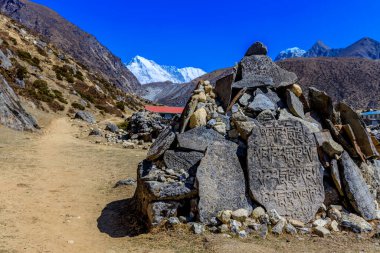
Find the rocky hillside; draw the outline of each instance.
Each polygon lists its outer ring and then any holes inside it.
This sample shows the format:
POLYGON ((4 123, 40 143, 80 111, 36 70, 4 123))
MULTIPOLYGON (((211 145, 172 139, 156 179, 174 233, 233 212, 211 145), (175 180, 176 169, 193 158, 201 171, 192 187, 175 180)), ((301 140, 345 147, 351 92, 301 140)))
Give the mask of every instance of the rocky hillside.
POLYGON ((25 0, 0 0, 0 12, 19 22, 26 27, 39 34, 45 40, 54 45, 66 54, 71 56, 79 63, 93 72, 97 72, 104 76, 110 83, 122 88, 126 91, 132 92, 136 90, 140 85, 138 81, 135 77, 124 65, 121 60, 111 53, 108 49, 98 42, 95 37, 87 33, 68 21, 52 10, 38 4, 25 0))
POLYGON ((276 58, 276 61, 292 58, 296 58, 303 57, 307 58, 328 57, 358 58, 373 59, 373 60, 380 59, 380 42, 377 41, 371 38, 366 37, 359 40, 345 48, 336 48, 338 49, 331 48, 321 41, 317 41, 310 49, 306 51, 298 48, 293 48, 282 51, 276 58))
POLYGON ((148 100, 161 104, 172 106, 185 106, 197 84, 201 80, 209 80, 213 86, 216 82, 216 81, 232 72, 232 68, 227 68, 225 69, 217 70, 202 76, 193 80, 192 82, 180 84, 175 84, 171 82, 161 82, 146 84, 142 86, 139 92, 139 95, 148 100))
POLYGON ((6 16, 0 15, 0 88, 1 92, 0 101, 0 122, 9 127, 19 130, 32 130, 36 124, 29 114, 22 108, 21 104, 26 105, 31 108, 47 112, 72 115, 76 112, 86 110, 98 115, 112 114, 121 117, 126 109, 139 110, 145 103, 135 96, 126 93, 105 79, 100 75, 77 62, 72 57, 36 36, 26 28, 6 16), (16 95, 23 97, 21 103, 16 95))
POLYGON ((364 59, 346 58, 297 58, 277 62, 278 65, 287 70, 296 73, 299 79, 299 82, 304 88, 312 86, 325 91, 330 94, 334 101, 345 101, 357 109, 376 108, 380 108, 380 62, 378 61, 364 59))

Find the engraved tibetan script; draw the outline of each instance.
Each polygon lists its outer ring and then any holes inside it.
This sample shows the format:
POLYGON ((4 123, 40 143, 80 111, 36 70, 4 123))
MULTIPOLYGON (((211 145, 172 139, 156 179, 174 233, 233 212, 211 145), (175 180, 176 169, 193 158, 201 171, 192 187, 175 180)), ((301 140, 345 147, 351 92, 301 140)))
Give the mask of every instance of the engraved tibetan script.
POLYGON ((265 122, 261 125, 254 128, 248 142, 248 168, 250 192, 254 199, 265 207, 267 210, 276 209, 280 215, 297 219, 306 222, 312 219, 324 200, 323 175, 318 157, 315 139, 301 122, 292 120, 285 120, 281 121, 273 121, 265 122))

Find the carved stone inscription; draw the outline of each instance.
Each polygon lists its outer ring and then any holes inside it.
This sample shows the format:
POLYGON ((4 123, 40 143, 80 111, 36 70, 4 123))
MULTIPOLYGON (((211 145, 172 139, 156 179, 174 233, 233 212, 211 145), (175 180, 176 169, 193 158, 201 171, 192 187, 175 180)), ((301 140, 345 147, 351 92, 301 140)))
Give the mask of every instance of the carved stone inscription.
POLYGON ((300 122, 291 120, 285 120, 281 121, 274 121, 264 122, 259 126, 255 126, 249 139, 248 144, 248 166, 250 193, 255 200, 264 206, 267 210, 276 209, 279 214, 284 216, 294 218, 306 222, 310 221, 318 210, 324 200, 323 175, 320 164, 318 159, 317 148, 315 140, 304 125, 300 122))

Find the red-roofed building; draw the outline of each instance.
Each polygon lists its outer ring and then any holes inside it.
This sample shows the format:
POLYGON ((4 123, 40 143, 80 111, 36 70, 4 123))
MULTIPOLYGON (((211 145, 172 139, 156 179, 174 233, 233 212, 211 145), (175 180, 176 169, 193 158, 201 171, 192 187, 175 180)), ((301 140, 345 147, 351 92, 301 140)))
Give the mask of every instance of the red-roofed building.
POLYGON ((145 108, 145 110, 150 111, 148 112, 158 113, 165 118, 170 119, 175 115, 181 115, 184 109, 183 107, 178 107, 160 106, 150 106, 146 105, 145 108))

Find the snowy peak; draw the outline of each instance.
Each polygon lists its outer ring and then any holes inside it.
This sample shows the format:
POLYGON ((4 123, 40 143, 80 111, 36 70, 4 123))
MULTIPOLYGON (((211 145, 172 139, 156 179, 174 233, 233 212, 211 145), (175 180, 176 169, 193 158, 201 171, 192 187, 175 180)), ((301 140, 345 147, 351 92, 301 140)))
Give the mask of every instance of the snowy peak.
POLYGON ((182 68, 178 68, 174 66, 168 66, 160 65, 153 61, 140 56, 137 56, 132 59, 130 63, 126 65, 129 70, 135 75, 142 85, 143 84, 158 82, 164 82, 169 81, 173 83, 185 83, 189 82, 198 77, 207 73, 201 69, 190 67, 182 68))
POLYGON ((278 56, 276 57, 275 61, 278 61, 290 58, 294 58, 303 57, 305 55, 306 51, 297 47, 292 47, 294 48, 289 48, 280 52, 278 56))

